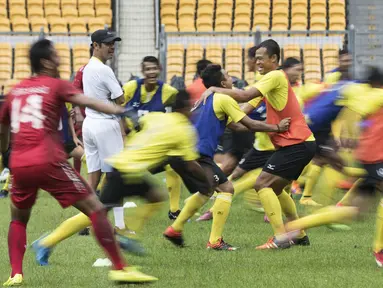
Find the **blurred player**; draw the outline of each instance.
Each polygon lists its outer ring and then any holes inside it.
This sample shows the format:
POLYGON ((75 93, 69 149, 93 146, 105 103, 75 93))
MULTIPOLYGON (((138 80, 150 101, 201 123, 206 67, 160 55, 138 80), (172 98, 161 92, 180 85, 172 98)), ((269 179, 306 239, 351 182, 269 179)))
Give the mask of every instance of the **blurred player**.
POLYGON ((1 130, 0 144, 3 155, 8 148, 8 141, 9 125, 11 129, 12 148, 9 165, 13 175, 13 183, 11 191, 11 220, 8 237, 9 254, 12 270, 10 277, 3 286, 17 286, 22 284, 23 280, 22 262, 26 247, 26 227, 31 214, 31 210, 36 200, 38 189, 42 189, 50 193, 64 208, 72 205, 81 211, 90 218, 95 232, 95 236, 111 260, 114 268, 110 272, 111 279, 128 282, 137 278, 151 280, 153 277, 138 273, 134 268, 126 267, 116 243, 111 226, 107 219, 104 207, 99 201, 93 191, 81 177, 66 161, 66 154, 63 149, 61 136, 58 130, 61 110, 65 102, 90 107, 96 111, 111 114, 117 114, 125 111, 122 107, 104 103, 84 96, 68 82, 58 79, 59 58, 51 40, 40 40, 32 45, 29 53, 32 72, 37 75, 24 80, 13 88, 9 94, 0 114, 1 130))
MULTIPOLYGON (((213 87, 204 93, 206 97, 210 93, 223 93, 229 95, 239 102, 246 102, 258 97, 263 97, 266 104, 267 119, 266 122, 272 124, 278 123, 282 118, 291 117, 291 125, 287 133, 269 133, 271 141, 276 148, 275 153, 269 158, 257 180, 254 188, 258 193, 263 206, 274 232, 274 237, 270 238, 265 244, 257 247, 257 249, 265 249, 290 248, 290 242, 281 237, 285 232, 282 216, 282 210, 280 202, 283 202, 287 210, 292 214, 296 214, 296 209, 294 201, 287 195, 282 199, 277 196, 283 193, 283 188, 298 178, 305 167, 313 158, 316 148, 315 139, 306 123, 298 102, 285 73, 277 69, 280 58, 280 46, 273 40, 269 39, 261 43, 256 51, 257 67, 258 71, 264 75, 260 81, 252 85, 252 87, 246 90, 235 90, 213 87)), ((302 230, 297 238, 301 239, 307 235, 302 230)))
POLYGON ((186 90, 190 95, 192 103, 193 103, 197 102, 204 91, 206 91, 206 88, 203 83, 201 76, 203 71, 208 65, 212 64, 212 62, 208 60, 204 59, 197 61, 196 66, 197 71, 196 73, 197 77, 193 82, 193 83, 189 85, 186 89, 186 90))
MULTIPOLYGON (((272 132, 276 133, 286 131, 289 126, 289 119, 280 119, 280 121, 272 125, 251 119, 243 113, 236 101, 226 95, 217 93, 213 93, 207 98, 206 103, 200 102, 196 105, 193 111, 193 122, 199 135, 198 148, 200 155, 198 162, 204 169, 206 174, 215 187, 218 194, 213 212, 213 220, 211 232, 207 248, 217 250, 236 250, 236 248, 225 242, 222 237, 224 227, 230 210, 232 197, 234 192, 233 186, 226 176, 213 160, 214 154, 217 148, 219 139, 222 135, 230 117, 232 121, 228 126, 235 130, 244 130, 272 132)), ((164 232, 164 236, 176 245, 183 246, 183 235, 184 225, 195 213, 200 208, 207 202, 211 195, 204 195, 197 193, 190 197, 187 201, 179 216, 171 226, 164 232)), ((208 66, 203 72, 202 77, 204 85, 208 88, 216 86, 226 88, 225 90, 232 89, 232 78, 218 65, 213 65, 208 66)))

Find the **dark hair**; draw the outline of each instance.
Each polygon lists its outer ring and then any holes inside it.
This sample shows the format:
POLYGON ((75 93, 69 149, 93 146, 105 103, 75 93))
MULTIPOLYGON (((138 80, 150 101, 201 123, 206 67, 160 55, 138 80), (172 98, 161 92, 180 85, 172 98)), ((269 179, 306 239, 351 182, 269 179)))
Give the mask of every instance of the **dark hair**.
POLYGON ((213 86, 217 87, 221 87, 221 83, 224 79, 224 75, 222 72, 222 68, 220 65, 216 64, 211 64, 206 67, 206 68, 202 73, 201 77, 203 81, 204 87, 209 88, 213 86))
POLYGON ((274 55, 278 56, 277 57, 277 62, 279 62, 280 58, 280 48, 277 42, 271 39, 269 39, 264 41, 257 47, 259 48, 264 47, 262 48, 266 48, 267 52, 269 57, 272 57, 274 55))
POLYGON ((144 57, 142 61, 142 66, 144 62, 148 62, 156 64, 158 67, 159 65, 159 61, 156 57, 152 56, 148 56, 144 57))
POLYGON ((254 46, 250 48, 249 47, 248 53, 248 57, 251 58, 255 58, 256 52, 256 51, 258 48, 258 46, 254 46))
POLYGON ((286 59, 281 67, 282 69, 283 70, 288 69, 296 65, 301 64, 301 62, 297 59, 293 57, 290 57, 286 59))
POLYGON ((382 86, 383 84, 383 75, 381 70, 377 67, 369 67, 369 70, 367 74, 367 83, 373 86, 375 85, 378 86, 382 86))
POLYGON ((203 60, 199 60, 196 64, 197 68, 197 73, 200 77, 203 71, 204 70, 205 70, 208 65, 212 64, 212 62, 206 59, 201 59, 203 60))
POLYGON ((172 107, 173 111, 179 110, 190 107, 191 106, 190 101, 190 97, 189 93, 185 90, 179 90, 179 91, 176 96, 176 99, 172 107))
POLYGON ((90 58, 91 57, 93 56, 94 48, 92 43, 90 46, 90 52, 89 50, 90 54, 90 58))
POLYGON ((40 40, 39 40, 32 45, 29 52, 30 63, 31 67, 32 73, 39 73, 43 68, 41 61, 43 59, 50 60, 52 56, 52 52, 53 44, 50 40, 44 39, 40 40))
POLYGON ((345 55, 349 54, 349 52, 347 48, 344 48, 339 51, 339 56, 345 55))

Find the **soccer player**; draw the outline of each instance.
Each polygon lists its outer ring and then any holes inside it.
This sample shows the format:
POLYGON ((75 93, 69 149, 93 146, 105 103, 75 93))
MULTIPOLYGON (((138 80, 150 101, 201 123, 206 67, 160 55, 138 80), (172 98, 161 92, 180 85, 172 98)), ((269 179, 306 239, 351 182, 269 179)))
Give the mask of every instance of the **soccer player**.
MULTIPOLYGON (((158 59, 153 56, 147 56, 143 58, 141 65, 142 71, 144 78, 130 81, 123 86, 124 94, 124 99, 126 107, 132 107, 136 109, 139 117, 151 112, 167 112, 171 111, 171 107, 175 100, 178 91, 171 86, 158 80, 160 73, 160 64, 158 59)), ((173 220, 176 219, 180 212, 180 208, 179 203, 180 199, 181 187, 182 182, 178 175, 172 169, 166 169, 166 181, 169 192, 170 208, 168 214, 169 219, 173 220)), ((120 234, 124 234, 123 230, 119 231, 120 234)))
MULTIPOLYGON (((266 104, 267 124, 277 124, 282 118, 291 117, 291 125, 288 131, 284 133, 269 133, 270 139, 276 149, 275 153, 269 158, 256 182, 255 187, 274 232, 274 236, 263 245, 257 247, 257 249, 266 249, 289 248, 291 244, 281 237, 285 232, 282 215, 281 201, 293 215, 296 210, 295 204, 288 195, 282 199, 277 196, 283 193, 283 188, 299 177, 304 168, 314 156, 316 148, 315 139, 306 123, 298 102, 285 73, 277 69, 280 58, 280 47, 274 40, 270 39, 261 43, 256 51, 257 67, 259 72, 264 76, 250 88, 246 90, 235 90, 218 87, 211 87, 203 94, 209 99, 208 93, 221 93, 229 95, 239 102, 247 102, 258 97, 263 97, 266 104)), ((300 239, 307 235, 303 231, 296 237, 300 239)))
POLYGON ((156 278, 137 272, 134 268, 126 267, 116 243, 111 225, 107 219, 104 207, 99 201, 93 191, 81 177, 66 161, 66 154, 63 150, 61 136, 58 130, 61 112, 65 102, 90 107, 94 110, 109 114, 118 114, 125 110, 121 107, 101 102, 82 95, 69 82, 58 79, 59 58, 51 41, 43 39, 33 44, 29 53, 32 72, 36 75, 24 80, 15 86, 9 93, 0 113, 0 147, 4 157, 8 148, 9 125, 11 129, 12 148, 9 165, 13 176, 13 183, 11 191, 11 220, 8 237, 9 254, 12 270, 9 278, 3 286, 17 286, 23 284, 23 272, 22 267, 23 259, 26 248, 26 227, 31 214, 31 210, 36 200, 38 189, 43 189, 51 194, 59 202, 62 207, 74 206, 90 218, 95 232, 95 237, 106 252, 114 267, 109 273, 110 279, 127 282, 138 279, 151 281, 156 278))
POLYGON ((193 83, 189 85, 186 89, 186 90, 190 95, 192 103, 193 103, 197 102, 204 91, 206 91, 206 87, 203 84, 202 77, 201 79, 202 72, 208 65, 212 64, 212 62, 208 60, 204 59, 200 60, 196 63, 196 74, 197 78, 193 81, 193 83))
MULTIPOLYGON (((217 148, 219 139, 222 135, 230 117, 232 121, 228 128, 244 130, 272 132, 278 134, 288 130, 290 119, 282 119, 274 124, 268 124, 251 119, 243 113, 236 101, 226 95, 218 93, 212 93, 207 99, 206 103, 200 102, 195 106, 193 113, 193 122, 197 131, 199 136, 198 149, 201 156, 198 161, 203 168, 216 189, 218 193, 213 212, 213 219, 212 228, 207 248, 217 250, 236 250, 236 248, 225 242, 222 237, 224 225, 227 219, 231 205, 231 201, 234 191, 232 183, 228 180, 226 176, 213 160, 214 154, 217 148)), ((196 193, 188 199, 178 218, 175 220, 174 224, 168 227, 164 233, 164 236, 176 245, 183 246, 183 237, 182 233, 186 222, 200 208, 207 202, 211 195, 204 195, 200 193, 196 193)), ((208 88, 216 86, 226 90, 232 90, 232 78, 218 65, 209 65, 203 72, 202 77, 204 85, 208 88)))

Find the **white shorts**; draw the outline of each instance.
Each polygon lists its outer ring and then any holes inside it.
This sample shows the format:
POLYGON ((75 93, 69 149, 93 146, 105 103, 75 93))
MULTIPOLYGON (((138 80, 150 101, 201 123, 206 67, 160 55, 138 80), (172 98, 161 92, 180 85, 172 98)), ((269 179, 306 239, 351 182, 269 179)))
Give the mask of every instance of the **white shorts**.
POLYGON ((104 162, 105 159, 122 151, 123 149, 123 140, 120 127, 118 120, 112 119, 99 119, 86 117, 84 121, 82 130, 83 134, 83 140, 86 159, 88 169, 88 173, 94 172, 100 170, 103 172, 112 172, 112 167, 104 162))

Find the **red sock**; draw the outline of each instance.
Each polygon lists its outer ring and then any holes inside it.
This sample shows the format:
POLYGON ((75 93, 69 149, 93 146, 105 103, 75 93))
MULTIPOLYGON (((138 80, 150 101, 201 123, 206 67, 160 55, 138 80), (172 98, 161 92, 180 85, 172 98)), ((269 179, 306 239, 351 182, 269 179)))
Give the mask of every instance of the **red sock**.
POLYGON ((81 166, 82 162, 81 159, 74 159, 73 164, 74 164, 74 168, 80 175, 81 173, 81 166))
POLYGON ((112 262, 116 270, 120 270, 124 268, 125 264, 123 259, 117 246, 112 227, 107 218, 105 210, 101 210, 90 215, 90 217, 94 231, 95 236, 101 246, 102 246, 112 262))
POLYGON ((26 224, 16 220, 12 220, 10 224, 8 236, 8 246, 10 263, 12 268, 11 277, 12 277, 16 274, 23 274, 22 270, 23 260, 24 255, 26 250, 26 224))

